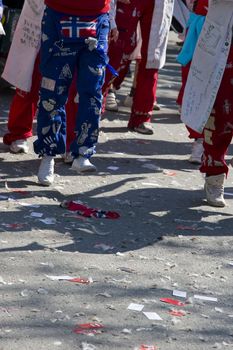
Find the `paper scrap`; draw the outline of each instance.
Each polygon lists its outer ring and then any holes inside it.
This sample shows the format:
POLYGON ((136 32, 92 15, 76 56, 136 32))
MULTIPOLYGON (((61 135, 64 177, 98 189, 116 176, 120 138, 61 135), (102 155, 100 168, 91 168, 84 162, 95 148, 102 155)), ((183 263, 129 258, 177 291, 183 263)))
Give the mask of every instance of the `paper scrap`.
POLYGON ((187 292, 183 291, 175 290, 173 290, 173 296, 184 298, 188 297, 187 296, 187 292))
POLYGON ((76 326, 73 330, 74 333, 79 334, 85 334, 87 335, 92 334, 96 334, 100 333, 100 329, 104 328, 104 326, 98 323, 88 323, 86 324, 80 324, 76 326))
POLYGON ((56 224, 56 219, 54 218, 44 218, 46 219, 41 219, 39 220, 47 225, 52 225, 56 224))
POLYGON ((41 218, 43 215, 43 213, 37 212, 31 212, 30 216, 33 217, 41 218))
POLYGON ((74 278, 70 279, 67 281, 81 284, 89 284, 93 283, 93 279, 91 278, 86 279, 88 278, 74 278))
POLYGON ((218 300, 218 299, 214 297, 210 297, 201 295, 194 295, 194 298, 197 299, 208 301, 210 301, 217 302, 218 300))
POLYGON ((162 320, 162 319, 157 313, 153 312, 143 312, 144 315, 150 320, 162 320))
POLYGON ((140 311, 138 312, 142 311, 143 307, 144 309, 144 305, 140 304, 132 303, 131 302, 127 309, 129 310, 136 311, 140 311))
POLYGON ((82 347, 82 350, 95 350, 98 348, 94 345, 89 343, 83 342, 81 343, 82 347))
POLYGON ((170 310, 169 313, 173 316, 177 317, 181 317, 186 315, 186 312, 181 310, 170 310))
POLYGON ((49 275, 45 275, 46 277, 54 281, 65 280, 72 280, 74 277, 67 275, 61 275, 55 276, 49 275))
POLYGON ((116 171, 120 168, 116 166, 110 166, 106 168, 113 171, 116 171))

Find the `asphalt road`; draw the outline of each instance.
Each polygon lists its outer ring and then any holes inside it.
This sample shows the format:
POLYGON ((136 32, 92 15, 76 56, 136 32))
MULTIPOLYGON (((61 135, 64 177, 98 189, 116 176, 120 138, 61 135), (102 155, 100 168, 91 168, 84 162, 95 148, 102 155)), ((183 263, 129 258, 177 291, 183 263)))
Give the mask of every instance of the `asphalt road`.
MULTIPOLYGON (((180 84, 180 70, 175 61, 177 50, 174 40, 170 40, 167 65, 160 73, 158 92, 158 100, 163 110, 154 113, 153 120, 155 132, 151 137, 129 132, 126 127, 130 109, 122 106, 122 102, 129 90, 132 80, 128 77, 118 94, 120 109, 118 113, 106 113, 101 123, 100 142, 93 160, 99 171, 92 175, 76 175, 60 158, 56 159, 56 177, 54 185, 50 188, 41 187, 37 183, 36 175, 39 161, 33 153, 31 139, 29 155, 14 155, 0 142, 0 252, 1 256, 0 273, 0 350, 52 350, 58 348, 66 350, 76 349, 125 350, 137 349, 188 350, 233 349, 233 316, 232 284, 233 260, 232 251, 233 237, 232 213, 233 205, 233 179, 231 170, 226 183, 226 207, 222 209, 208 206, 205 200, 203 189, 203 179, 197 167, 187 162, 191 149, 191 142, 188 138, 186 130, 180 120, 175 101, 180 84), (87 207, 116 212, 121 216, 117 219, 97 218, 87 218, 60 207, 62 200, 82 201, 87 207), (180 296, 173 295, 175 289, 181 292, 180 296), (74 281, 69 280, 73 278, 82 278, 74 281)), ((1 92, 0 107, 0 137, 7 129, 7 115, 14 90, 10 89, 1 92)), ((231 148, 227 159, 233 153, 231 148)))

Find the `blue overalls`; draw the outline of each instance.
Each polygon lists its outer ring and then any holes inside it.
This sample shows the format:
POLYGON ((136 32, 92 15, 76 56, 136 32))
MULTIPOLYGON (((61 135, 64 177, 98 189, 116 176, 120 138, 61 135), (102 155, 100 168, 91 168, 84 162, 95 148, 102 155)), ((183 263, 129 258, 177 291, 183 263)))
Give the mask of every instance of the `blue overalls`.
POLYGON ((75 158, 81 155, 88 158, 94 154, 98 139, 99 129, 99 123, 102 104, 102 88, 105 76, 105 69, 108 62, 107 53, 108 48, 109 18, 108 14, 104 14, 94 17, 79 17, 58 12, 47 7, 44 14, 42 25, 41 64, 40 68, 42 77, 37 115, 37 139, 34 143, 34 150, 39 156, 48 155, 52 156, 65 153, 66 135, 66 120, 65 105, 67 100, 69 88, 71 84, 75 71, 77 71, 77 89, 79 97, 79 104, 78 113, 76 117, 75 140, 71 145, 71 150, 72 154, 75 158))

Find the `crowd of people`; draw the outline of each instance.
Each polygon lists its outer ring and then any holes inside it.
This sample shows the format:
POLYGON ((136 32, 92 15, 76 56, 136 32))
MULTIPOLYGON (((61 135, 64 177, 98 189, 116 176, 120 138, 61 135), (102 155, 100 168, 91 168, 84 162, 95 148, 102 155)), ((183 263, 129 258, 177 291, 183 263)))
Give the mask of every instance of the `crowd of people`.
MULTIPOLYGON (((55 0, 25 0, 23 8, 17 25, 2 77, 16 88, 9 112, 8 131, 3 137, 3 141, 13 153, 28 152, 28 138, 32 136, 33 118, 37 117, 37 134, 33 145, 34 151, 41 159, 38 175, 38 180, 41 185, 50 186, 54 181, 54 158, 61 154, 65 162, 72 164, 72 169, 79 173, 96 172, 96 167, 90 159, 96 151, 98 140, 100 119, 105 109, 118 110, 115 94, 128 72, 132 60, 136 60, 133 85, 130 94, 125 102, 131 109, 128 125, 128 129, 141 134, 150 135, 154 133, 151 118, 154 109, 159 110, 156 95, 159 70, 164 67, 170 28, 173 28, 172 19, 178 24, 182 45, 177 61, 182 65, 182 84, 177 100, 180 109, 181 117, 187 128, 190 138, 194 139, 190 162, 200 164, 200 171, 205 173, 205 189, 207 201, 210 205, 224 207, 224 182, 228 171, 225 156, 232 138, 233 122, 233 57, 232 38, 233 16, 233 0, 55 0)), ((4 1, 0 5, 2 10, 4 1)))

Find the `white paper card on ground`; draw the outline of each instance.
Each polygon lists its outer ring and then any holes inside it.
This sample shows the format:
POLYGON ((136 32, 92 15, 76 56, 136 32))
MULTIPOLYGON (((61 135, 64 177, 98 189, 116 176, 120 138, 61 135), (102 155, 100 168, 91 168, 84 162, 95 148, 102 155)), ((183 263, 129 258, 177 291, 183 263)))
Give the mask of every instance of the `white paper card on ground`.
POLYGON ((187 296, 187 292, 183 291, 175 290, 173 290, 173 296, 184 298, 188 297, 187 296))
POLYGON ((163 319, 156 313, 154 312, 143 312, 144 315, 150 320, 159 320, 159 321, 163 319))
POLYGON ((142 311, 143 307, 144 309, 144 305, 140 304, 132 303, 128 306, 128 308, 126 309, 134 311, 140 311, 138 312, 142 311))
POLYGON ((59 276, 46 275, 46 277, 54 281, 65 280, 72 280, 74 277, 67 275, 57 275, 59 276))
POLYGON ((41 218, 43 215, 43 213, 37 212, 31 212, 30 216, 33 217, 41 218))
POLYGON ((218 300, 218 299, 214 297, 210 297, 201 295, 194 295, 194 298, 197 299, 206 301, 210 301, 217 302, 218 300))
POLYGON ((106 168, 113 171, 116 171, 120 168, 116 166, 110 166, 106 168))

